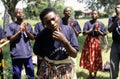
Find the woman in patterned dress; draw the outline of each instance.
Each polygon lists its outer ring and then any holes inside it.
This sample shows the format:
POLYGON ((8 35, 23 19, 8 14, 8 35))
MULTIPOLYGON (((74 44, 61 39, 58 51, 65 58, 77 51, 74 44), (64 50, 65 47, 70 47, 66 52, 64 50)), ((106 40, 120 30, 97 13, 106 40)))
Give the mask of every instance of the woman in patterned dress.
POLYGON ((97 21, 97 20, 99 16, 99 12, 96 10, 92 10, 91 14, 92 18, 92 20, 88 21, 84 24, 83 33, 83 35, 87 35, 86 39, 84 43, 84 45, 82 49, 82 52, 80 60, 80 65, 81 67, 86 69, 89 70, 89 75, 88 79, 93 79, 93 78, 95 79, 96 77, 97 71, 101 71, 102 69, 102 60, 101 51, 101 47, 99 37, 101 34, 102 36, 106 35, 106 30, 103 23, 99 21, 97 21), (92 73, 94 73, 94 76, 92 76, 92 73))

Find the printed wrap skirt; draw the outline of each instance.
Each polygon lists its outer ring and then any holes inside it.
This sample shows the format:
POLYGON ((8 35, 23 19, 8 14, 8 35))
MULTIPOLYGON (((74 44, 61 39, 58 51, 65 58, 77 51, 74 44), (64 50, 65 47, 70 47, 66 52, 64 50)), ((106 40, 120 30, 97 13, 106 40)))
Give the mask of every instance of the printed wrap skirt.
POLYGON ((73 72, 74 74, 73 67, 72 66, 70 57, 66 58, 68 59, 62 60, 50 60, 49 58, 45 57, 42 61, 38 71, 38 79, 72 79, 73 77, 73 72))
POLYGON ((102 69, 102 59, 101 50, 100 41, 98 37, 92 37, 88 36, 85 41, 84 44, 81 55, 80 62, 80 67, 87 69, 91 72, 95 72, 103 70, 102 69))

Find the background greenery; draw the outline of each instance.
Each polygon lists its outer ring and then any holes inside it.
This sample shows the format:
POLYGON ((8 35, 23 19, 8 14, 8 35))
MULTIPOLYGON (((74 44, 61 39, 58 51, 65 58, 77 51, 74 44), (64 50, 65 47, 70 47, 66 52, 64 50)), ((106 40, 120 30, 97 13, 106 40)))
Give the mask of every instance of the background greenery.
MULTIPOLYGON (((84 37, 81 33, 78 38, 79 44, 80 45, 80 49, 78 53, 78 55, 76 59, 77 63, 76 68, 78 79, 86 79, 88 75, 88 71, 85 69, 80 68, 79 65, 79 61, 81 54, 81 49, 82 49, 85 38, 85 35, 84 37)), ((4 71, 4 75, 5 79, 12 79, 12 73, 11 75, 12 71, 11 64, 11 60, 9 52, 9 45, 5 45, 7 46, 3 47, 3 52, 5 63, 4 71)), ((108 32, 108 37, 109 47, 108 45, 109 49, 106 53, 106 49, 105 51, 103 48, 102 53, 103 64, 107 61, 109 61, 109 54, 111 53, 109 53, 112 40, 111 38, 111 34, 109 33, 108 32)), ((109 72, 98 72, 97 77, 97 79, 109 79, 109 72)), ((79 25, 80 23, 81 28, 83 28, 84 23, 89 20, 89 18, 85 19, 86 18, 80 18, 82 19, 78 19, 79 25)), ((103 22, 105 25, 107 29, 108 18, 100 18, 99 20, 103 22)), ((34 28, 35 23, 36 23, 40 20, 25 20, 30 23, 33 27, 34 28)), ((22 79, 26 79, 26 76, 24 75, 23 74, 22 79)), ((35 41, 31 41, 32 46, 33 46, 34 42, 35 41)), ((0 21, 0 25, 2 25, 2 21, 0 21)), ((36 72, 36 66, 35 68, 35 74, 36 72)), ((119 79, 120 79, 120 77, 118 78, 119 79)))

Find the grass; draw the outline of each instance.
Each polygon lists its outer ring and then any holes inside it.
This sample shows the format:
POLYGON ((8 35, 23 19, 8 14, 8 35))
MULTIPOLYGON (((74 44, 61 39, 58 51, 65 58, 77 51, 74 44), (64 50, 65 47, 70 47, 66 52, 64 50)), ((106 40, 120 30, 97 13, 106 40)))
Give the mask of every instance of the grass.
MULTIPOLYGON (((88 75, 88 71, 85 69, 80 68, 79 66, 79 62, 81 54, 81 49, 82 49, 85 38, 85 35, 84 37, 81 33, 78 38, 79 44, 80 45, 80 49, 78 53, 78 55, 76 59, 77 62, 76 69, 78 79, 86 79, 88 75)), ((11 66, 11 60, 9 52, 9 45, 8 45, 4 47, 3 50, 4 58, 5 62, 5 66, 4 71, 5 79, 12 79, 11 71, 12 73, 11 66)), ((108 35, 108 39, 109 45, 109 49, 107 53, 106 52, 105 50, 102 50, 102 56, 103 64, 107 61, 109 61, 109 56, 110 52, 109 54, 111 44, 112 42, 111 34, 109 32, 108 35)), ((97 79, 109 79, 109 72, 98 72, 97 77, 97 79)), ((84 24, 84 23, 90 19, 79 19, 78 21, 81 27, 82 29, 84 24)), ((104 23, 106 27, 107 28, 108 19, 106 18, 105 18, 98 19, 104 23)), ((29 22, 33 27, 34 28, 35 23, 39 22, 38 21, 34 21, 28 20, 26 21, 29 22)), ((26 79, 25 75, 24 77, 23 75, 22 79, 26 79)), ((31 41, 32 43, 33 46, 34 41, 31 41)), ((36 68, 35 66, 35 70, 36 72, 36 68)), ((119 75, 120 77, 120 74, 119 75)))

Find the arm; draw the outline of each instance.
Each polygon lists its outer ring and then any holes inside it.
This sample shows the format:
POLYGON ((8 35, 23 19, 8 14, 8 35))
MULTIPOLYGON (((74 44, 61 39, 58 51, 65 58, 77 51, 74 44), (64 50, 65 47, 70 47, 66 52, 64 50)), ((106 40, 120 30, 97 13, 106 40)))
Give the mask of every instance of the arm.
POLYGON ((67 51, 70 56, 75 58, 77 55, 77 50, 73 47, 72 46, 65 36, 60 32, 56 31, 54 31, 53 34, 53 38, 63 43, 67 51))
POLYGON ((72 21, 71 25, 74 31, 76 36, 78 37, 81 32, 81 30, 80 26, 77 21, 73 20, 73 23, 72 21))
POLYGON ((17 39, 20 34, 21 34, 21 30, 19 30, 16 34, 12 35, 9 40, 11 41, 9 42, 12 42, 17 39))
POLYGON ((110 18, 109 20, 109 26, 108 30, 110 33, 113 32, 114 28, 115 30, 115 26, 117 22, 120 18, 120 14, 119 16, 117 16, 112 24, 110 24, 112 22, 110 18))
POLYGON ((95 28, 90 28, 89 30, 89 22, 86 22, 84 25, 83 31, 83 35, 87 35, 91 33, 94 29, 95 28))
MULTIPOLYGON (((115 26, 117 22, 119 19, 117 17, 114 22, 109 26, 108 31, 111 32, 115 29, 115 26)), ((111 21, 109 20, 109 22, 113 22, 111 21)))

